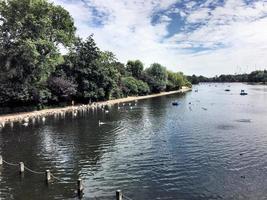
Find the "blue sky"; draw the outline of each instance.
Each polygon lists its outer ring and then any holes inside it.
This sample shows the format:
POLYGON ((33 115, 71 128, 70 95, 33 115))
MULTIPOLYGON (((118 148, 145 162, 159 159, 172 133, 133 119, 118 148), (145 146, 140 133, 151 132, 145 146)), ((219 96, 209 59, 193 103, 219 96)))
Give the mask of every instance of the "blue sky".
POLYGON ((144 62, 147 68, 152 62, 158 62, 170 69, 174 71, 182 71, 186 74, 199 74, 211 76, 223 73, 238 73, 249 72, 256 69, 263 69, 267 68, 267 0, 200 0, 196 1, 188 0, 50 0, 56 4, 62 6, 70 12, 74 19, 77 30, 77 35, 84 38, 93 33, 98 46, 102 49, 114 52, 119 60, 123 62, 132 59, 139 59, 144 62))

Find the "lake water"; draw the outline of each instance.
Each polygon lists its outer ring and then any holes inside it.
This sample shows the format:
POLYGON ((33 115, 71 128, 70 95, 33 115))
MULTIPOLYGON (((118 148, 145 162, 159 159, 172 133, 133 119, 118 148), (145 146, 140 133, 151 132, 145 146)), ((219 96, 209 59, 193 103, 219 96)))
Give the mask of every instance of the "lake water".
POLYGON ((120 188, 128 198, 135 200, 161 199, 168 200, 184 199, 188 200, 215 199, 267 199, 267 86, 238 84, 202 84, 194 87, 193 91, 183 95, 179 94, 139 101, 132 110, 125 106, 118 110, 117 105, 110 108, 110 112, 106 115, 102 110, 80 113, 75 117, 69 116, 58 118, 49 117, 45 122, 36 122, 26 127, 15 123, 13 129, 7 125, 0 133, 0 153, 6 161, 16 163, 23 161, 27 167, 43 173, 48 168, 59 180, 53 180, 47 188, 43 174, 34 174, 26 170, 22 178, 18 172, 18 166, 9 166, 4 163, 0 170, 0 199, 23 199, 27 200, 46 199, 77 199, 76 190, 76 181, 79 176, 84 180, 84 199, 115 199, 115 191, 120 188), (239 96, 241 88, 246 90, 248 96, 239 96), (171 106, 174 100, 179 101, 179 106, 171 106), (107 124, 98 126, 98 119, 107 124), (231 89, 230 93, 224 90, 231 89))

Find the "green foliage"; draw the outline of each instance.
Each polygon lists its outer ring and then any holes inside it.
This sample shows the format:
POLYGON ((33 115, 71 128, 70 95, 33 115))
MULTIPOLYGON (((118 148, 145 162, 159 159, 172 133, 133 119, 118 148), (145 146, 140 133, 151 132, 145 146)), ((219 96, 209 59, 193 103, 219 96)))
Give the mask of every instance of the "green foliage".
POLYGON ((148 84, 140 80, 138 80, 131 76, 127 77, 123 77, 122 80, 122 89, 123 93, 127 96, 132 95, 144 95, 149 93, 150 91, 148 84))
POLYGON ((43 96, 46 92, 45 83, 49 76, 54 70, 56 66, 62 60, 58 50, 58 45, 67 46, 71 44, 74 38, 75 27, 73 21, 68 12, 59 6, 55 6, 51 3, 44 0, 8 0, 7 3, 2 0, 0 2, 0 84, 5 86, 1 95, 9 93, 14 95, 0 96, 1 103, 8 102, 42 102, 43 96), (14 88, 13 83, 18 85, 14 88), (43 87, 45 91, 42 92, 43 87))
POLYGON ((263 83, 267 83, 267 70, 262 70, 264 71, 256 70, 258 71, 254 71, 249 74, 244 74, 226 75, 222 75, 209 78, 202 76, 194 76, 196 75, 188 76, 188 78, 192 84, 197 84, 200 82, 246 82, 263 83))
POLYGON ((144 68, 143 64, 140 60, 137 60, 133 61, 128 61, 126 67, 127 72, 128 70, 129 75, 130 75, 137 79, 140 79, 144 68))
POLYGON ((102 52, 97 46, 91 34, 85 41, 75 37, 75 29, 73 19, 67 11, 60 6, 56 6, 48 0, 0 0, 0 100, 1 106, 28 106, 42 108, 46 105, 68 102, 73 99, 77 102, 87 103, 91 101, 105 100, 113 98, 118 98, 130 95, 144 95, 161 91, 178 89, 184 85, 190 84, 183 75, 182 73, 167 72, 166 68, 156 63, 152 64, 149 68, 144 71, 144 65, 140 60, 128 61, 126 66, 122 63, 118 62, 114 54, 110 52, 102 52), (59 50, 63 46, 67 51, 67 55, 62 56, 59 50))
POLYGON ((103 100, 108 99, 112 96, 112 92, 117 85, 120 75, 116 67, 117 65, 117 61, 114 55, 110 52, 101 52, 96 45, 91 35, 84 41, 78 39, 74 47, 70 53, 65 58, 66 62, 59 68, 62 70, 70 77, 74 77, 74 82, 77 83, 77 91, 76 100, 84 102, 87 102, 91 100, 103 100))
POLYGON ((169 91, 172 90, 177 90, 181 88, 184 84, 184 82, 183 75, 180 73, 176 73, 169 71, 167 71, 168 77, 166 89, 169 91))
POLYGON ((56 77, 58 76, 51 76, 48 81, 48 88, 51 92, 51 99, 49 99, 53 102, 68 101, 72 99, 77 92, 77 85, 75 84, 70 80, 66 77, 62 76, 56 77))
POLYGON ((161 65, 157 63, 155 63, 150 66, 150 67, 145 70, 145 79, 148 84, 150 87, 151 91, 156 93, 159 92, 164 91, 166 88, 167 78, 168 76, 166 68, 161 65))

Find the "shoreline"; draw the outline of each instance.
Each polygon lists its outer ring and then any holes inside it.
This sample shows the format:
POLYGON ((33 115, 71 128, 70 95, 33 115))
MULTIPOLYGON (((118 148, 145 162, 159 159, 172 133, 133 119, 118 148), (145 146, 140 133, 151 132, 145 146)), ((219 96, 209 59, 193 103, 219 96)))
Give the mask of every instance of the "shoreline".
POLYGON ((154 94, 143 96, 132 96, 124 98, 117 99, 104 101, 100 102, 95 102, 89 105, 90 104, 85 104, 74 106, 70 106, 59 108, 44 109, 44 110, 26 112, 9 114, 4 115, 0 115, 0 128, 4 127, 6 123, 10 123, 12 127, 14 122, 21 122, 28 123, 29 121, 30 120, 35 121, 35 119, 43 118, 41 119, 45 121, 44 117, 48 116, 59 115, 63 115, 66 113, 71 112, 75 112, 89 109, 102 108, 105 106, 109 106, 122 103, 135 101, 152 98, 169 95, 179 93, 184 93, 192 90, 192 88, 184 87, 182 87, 182 89, 174 91, 158 93, 159 94, 154 94))

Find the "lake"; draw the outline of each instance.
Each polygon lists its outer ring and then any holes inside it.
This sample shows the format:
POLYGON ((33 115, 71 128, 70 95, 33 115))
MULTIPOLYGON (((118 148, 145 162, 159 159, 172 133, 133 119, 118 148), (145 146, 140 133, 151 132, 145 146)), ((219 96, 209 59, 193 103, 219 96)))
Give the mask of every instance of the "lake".
POLYGON ((183 199, 187 200, 216 199, 267 199, 267 86, 259 85, 249 85, 238 83, 224 84, 201 84, 194 87, 192 92, 141 100, 131 110, 128 104, 118 109, 117 105, 110 107, 109 114, 99 110, 91 110, 87 112, 79 112, 77 116, 68 115, 56 118, 52 117, 47 118, 45 122, 39 121, 26 127, 18 123, 12 128, 7 125, 0 133, 0 153, 6 161, 13 163, 24 162, 25 166, 38 172, 34 173, 25 170, 23 177, 19 174, 19 167, 8 165, 4 163, 0 170, 0 199, 23 199, 27 200, 46 199, 77 199, 76 188, 76 181, 80 176, 84 182, 84 199, 115 199, 115 191, 120 188, 127 199, 139 200, 156 199, 172 200, 183 199), (43 173, 48 168, 56 178, 47 187, 43 173), (248 96, 239 96, 241 88, 248 92, 248 96), (179 102, 179 106, 171 106, 174 100, 179 102), (106 124, 98 126, 98 120, 106 124), (229 93, 224 89, 230 89, 229 93))

